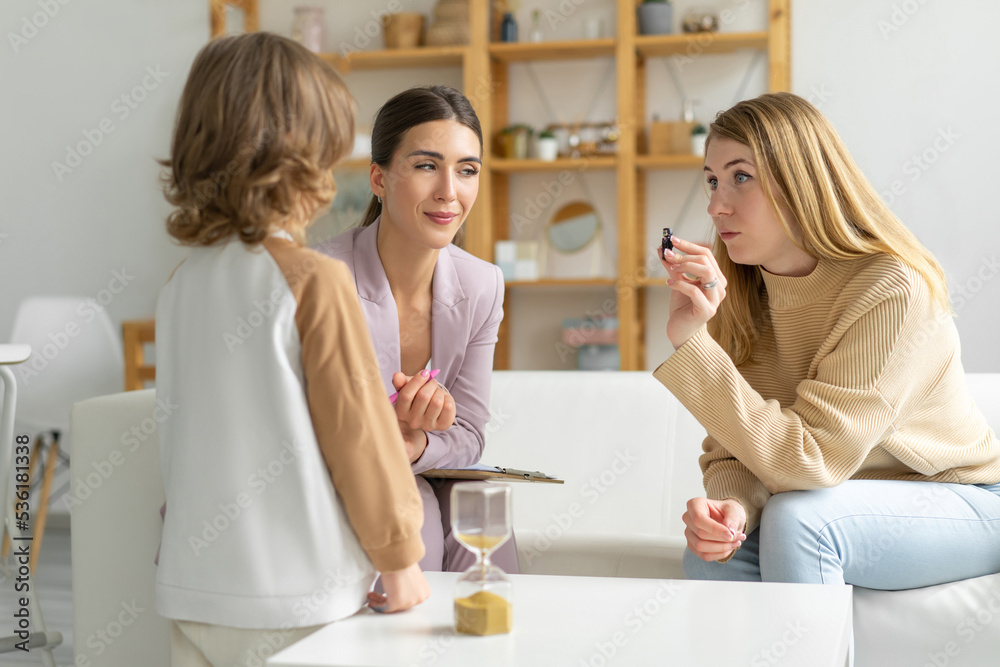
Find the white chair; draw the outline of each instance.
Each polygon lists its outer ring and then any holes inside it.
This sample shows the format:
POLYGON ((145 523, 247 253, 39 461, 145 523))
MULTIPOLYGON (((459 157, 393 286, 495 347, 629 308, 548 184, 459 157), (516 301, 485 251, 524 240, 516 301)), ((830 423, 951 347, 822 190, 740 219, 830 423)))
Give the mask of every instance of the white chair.
POLYGON ((70 425, 75 447, 71 462, 71 510, 74 654, 102 667, 170 667, 170 622, 155 612, 155 558, 159 544, 162 525, 159 510, 164 501, 156 428, 167 415, 157 407, 154 389, 97 397, 74 405, 70 425))
MULTIPOLYGON (((0 461, 5 471, 0 477, 0 503, 3 507, 3 517, 0 521, 0 538, 6 539, 8 533, 13 540, 16 552, 21 545, 28 544, 29 551, 35 543, 26 536, 13 502, 14 494, 8 495, 8 481, 22 464, 16 457, 23 456, 20 450, 14 448, 14 419, 16 414, 17 384, 13 374, 8 366, 21 364, 31 357, 31 348, 27 345, 0 345, 0 382, 3 388, 3 403, 0 421, 0 461)), ((62 643, 62 635, 58 632, 47 632, 38 600, 37 585, 28 578, 29 590, 19 592, 17 599, 26 598, 28 607, 16 606, 14 623, 17 632, 28 633, 28 628, 22 630, 18 614, 24 608, 30 616, 30 635, 19 634, 0 638, 0 653, 18 651, 22 646, 31 650, 40 650, 42 662, 46 667, 56 667, 51 649, 62 643)), ((5 578, 20 577, 26 564, 15 557, 13 571, 9 572, 2 562, 5 578)), ((19 490, 16 477, 14 491, 19 490)))
POLYGON ((35 518, 36 546, 30 567, 34 570, 41 547, 57 462, 61 459, 65 462, 72 445, 67 437, 69 414, 73 404, 83 399, 121 391, 123 374, 123 355, 121 341, 106 312, 99 304, 83 297, 63 296, 33 296, 22 301, 15 316, 11 340, 30 345, 34 352, 30 360, 18 368, 20 395, 16 424, 18 433, 28 433, 33 440, 32 475, 34 480, 34 461, 40 462, 43 469, 41 497, 32 504, 38 508, 35 518))

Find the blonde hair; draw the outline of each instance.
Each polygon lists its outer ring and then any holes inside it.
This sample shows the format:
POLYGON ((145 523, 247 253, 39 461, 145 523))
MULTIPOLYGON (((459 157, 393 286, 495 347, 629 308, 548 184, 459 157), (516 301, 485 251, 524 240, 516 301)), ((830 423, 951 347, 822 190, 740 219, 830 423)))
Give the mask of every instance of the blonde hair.
POLYGON ((331 202, 336 192, 331 169, 352 149, 354 133, 353 101, 344 83, 334 69, 299 44, 271 33, 260 32, 219 38, 207 44, 195 58, 180 101, 173 136, 170 159, 160 162, 166 169, 163 177, 165 198, 176 208, 167 218, 167 233, 185 245, 210 245, 236 234, 246 244, 258 244, 275 229, 294 223, 289 230, 299 238, 304 227, 331 202))
MULTIPOLYGON (((945 274, 935 258, 887 207, 853 160, 831 123, 809 101, 790 93, 772 93, 741 102, 719 114, 709 129, 708 143, 715 138, 728 138, 749 147, 761 175, 759 182, 787 236, 810 256, 834 260, 854 259, 877 253, 892 255, 911 267, 925 279, 933 299, 947 312, 951 312, 945 274), (782 205, 792 213, 789 221, 782 213, 782 205)), ((766 320, 762 298, 762 278, 757 266, 737 264, 730 259, 725 245, 717 235, 712 250, 728 282, 726 298, 708 324, 709 332, 738 365, 753 360, 753 348, 766 320)))

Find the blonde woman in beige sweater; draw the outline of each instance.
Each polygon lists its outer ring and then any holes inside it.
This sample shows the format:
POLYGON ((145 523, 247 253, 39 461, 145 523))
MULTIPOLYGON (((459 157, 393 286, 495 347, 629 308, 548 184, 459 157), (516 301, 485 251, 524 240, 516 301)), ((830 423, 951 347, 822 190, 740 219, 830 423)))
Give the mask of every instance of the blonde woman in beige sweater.
POLYGON ((710 128, 704 169, 716 233, 713 250, 677 238, 663 259, 672 287, 667 334, 676 351, 653 373, 708 430, 700 460, 707 497, 689 500, 685 517, 687 545, 684 564, 688 578, 850 584, 889 590, 926 586, 1000 571, 1000 444, 967 392, 944 274, 936 259, 892 213, 860 171, 829 122, 807 100, 779 92, 745 101, 720 114, 710 128))

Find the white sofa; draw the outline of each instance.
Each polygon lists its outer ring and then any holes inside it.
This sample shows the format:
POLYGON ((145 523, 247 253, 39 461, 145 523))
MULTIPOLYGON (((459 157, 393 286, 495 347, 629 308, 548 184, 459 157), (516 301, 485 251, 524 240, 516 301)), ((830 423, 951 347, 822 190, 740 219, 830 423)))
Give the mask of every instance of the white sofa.
MULTIPOLYGON (((683 544, 681 516, 686 499, 702 493, 697 461, 704 430, 649 373, 495 372, 484 463, 543 470, 564 477, 566 484, 517 484, 514 490, 515 523, 524 573, 680 578, 683 544)), ((71 475, 74 644, 78 667, 167 667, 169 663, 169 623, 155 613, 153 598, 155 570, 152 561, 159 539, 158 510, 163 501, 156 436, 156 426, 169 416, 170 406, 157 406, 153 389, 92 399, 75 405, 72 417, 74 452, 71 475)), ((1000 664, 1000 574, 957 583, 898 593, 855 589, 855 663, 862 667, 944 665, 969 667, 1000 664)), ((969 375, 970 385, 993 426, 1000 425, 1000 375, 969 375)))
MULTIPOLYGON (((667 578, 683 578, 680 561, 684 546, 682 515, 688 498, 704 495, 697 460, 706 431, 667 390, 647 372, 494 372, 491 401, 492 420, 488 427, 483 463, 544 471, 567 480, 564 485, 525 483, 514 486, 515 527, 522 569, 524 573, 667 578)), ((855 663, 858 667, 931 666, 1000 666, 1000 573, 971 580, 909 591, 889 592, 854 588, 855 663)), ((976 401, 995 429, 1000 428, 1000 374, 968 374, 968 381, 976 401)))

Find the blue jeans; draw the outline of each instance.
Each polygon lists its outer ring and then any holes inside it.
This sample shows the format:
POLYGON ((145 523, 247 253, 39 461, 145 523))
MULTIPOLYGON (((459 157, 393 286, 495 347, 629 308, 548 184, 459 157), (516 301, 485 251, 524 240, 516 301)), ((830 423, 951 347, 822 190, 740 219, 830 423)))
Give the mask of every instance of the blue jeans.
POLYGON ((1000 572, 1000 484, 990 486, 908 481, 856 481, 847 481, 833 488, 780 493, 771 497, 763 509, 760 527, 752 533, 727 563, 705 562, 686 549, 682 562, 687 579, 836 584, 850 584, 879 590, 899 590, 935 585, 1000 572))

